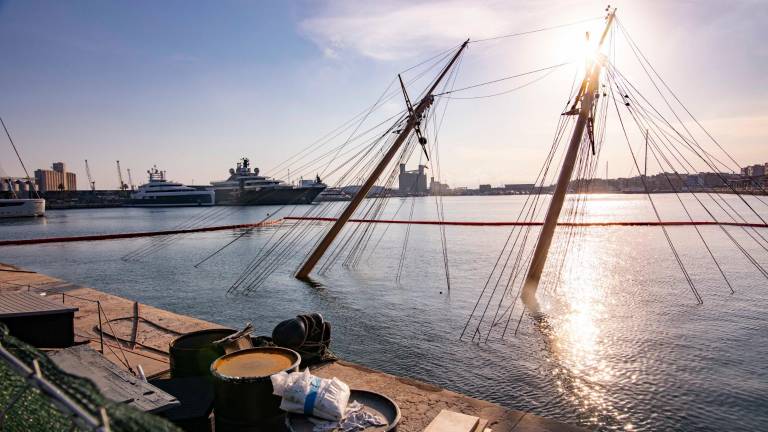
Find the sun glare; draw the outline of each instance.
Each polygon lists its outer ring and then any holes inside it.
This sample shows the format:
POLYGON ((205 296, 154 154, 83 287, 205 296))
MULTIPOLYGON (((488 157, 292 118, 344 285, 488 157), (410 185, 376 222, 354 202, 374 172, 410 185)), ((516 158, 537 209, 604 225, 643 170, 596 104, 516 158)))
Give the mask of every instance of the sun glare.
POLYGON ((615 379, 616 372, 607 359, 608 350, 602 328, 607 299, 606 280, 611 276, 607 272, 596 243, 583 242, 568 254, 561 273, 561 280, 552 296, 558 299, 551 307, 550 321, 552 325, 550 337, 552 342, 553 353, 561 366, 555 373, 559 390, 595 425, 603 424, 605 418, 616 417, 622 415, 613 406, 606 390, 615 379))

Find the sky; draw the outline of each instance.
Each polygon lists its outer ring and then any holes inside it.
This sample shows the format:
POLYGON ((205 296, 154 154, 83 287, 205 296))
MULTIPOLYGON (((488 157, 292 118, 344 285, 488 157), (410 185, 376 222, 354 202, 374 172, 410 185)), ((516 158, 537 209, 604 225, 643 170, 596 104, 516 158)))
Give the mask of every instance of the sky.
MULTIPOLYGON (((61 160, 78 176, 78 188, 87 189, 84 160, 88 158, 97 188, 117 188, 116 159, 132 170, 135 183, 145 180, 145 171, 155 164, 176 181, 198 184, 223 179, 239 157, 248 156, 264 175, 286 175, 270 169, 371 105, 399 73, 469 38, 475 40, 563 24, 604 15, 605 1, 538 1, 200 1, 0 0, 0 112, 31 171, 61 160)), ((637 0, 613 2, 622 23, 683 102, 742 165, 768 162, 768 2, 756 0, 708 1, 637 0)), ((452 186, 532 182, 549 148, 557 121, 581 59, 585 30, 598 35, 604 22, 594 21, 525 36, 469 45, 454 85, 462 87, 564 62, 573 62, 533 85, 500 97, 450 101, 440 136, 442 179, 452 186)), ((632 170, 626 147, 612 131, 602 158, 610 164, 610 177, 627 176, 632 170)), ((0 146, 0 176, 24 174, 5 138, 0 146)), ((617 43, 616 65, 626 76, 642 80, 642 72, 630 59, 627 46, 617 43)), ((468 97, 507 90, 526 81, 511 80, 465 92, 468 97)), ((402 99, 393 98, 381 108, 383 118, 402 109, 402 99)))

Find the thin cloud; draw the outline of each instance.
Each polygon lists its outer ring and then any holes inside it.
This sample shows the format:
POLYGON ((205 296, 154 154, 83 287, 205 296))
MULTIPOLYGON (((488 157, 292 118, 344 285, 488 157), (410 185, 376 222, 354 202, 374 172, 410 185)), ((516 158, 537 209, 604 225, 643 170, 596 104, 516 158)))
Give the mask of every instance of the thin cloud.
POLYGON ((522 17, 524 13, 514 13, 503 3, 460 2, 456 1, 442 2, 373 4, 362 8, 358 2, 337 1, 329 3, 317 16, 306 19, 299 24, 304 34, 317 45, 326 57, 337 58, 345 53, 351 53, 379 60, 388 61, 414 57, 453 45, 468 37, 479 38, 497 35, 509 30, 514 23, 522 17))

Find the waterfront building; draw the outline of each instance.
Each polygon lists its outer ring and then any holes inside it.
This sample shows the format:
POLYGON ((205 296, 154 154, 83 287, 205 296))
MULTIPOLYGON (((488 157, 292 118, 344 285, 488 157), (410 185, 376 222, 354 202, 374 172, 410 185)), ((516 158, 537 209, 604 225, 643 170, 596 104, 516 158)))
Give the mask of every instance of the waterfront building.
POLYGON ((768 166, 768 163, 764 164, 757 164, 749 166, 742 168, 742 174, 751 177, 762 177, 766 175, 766 171, 768 166))
POLYGON ((433 176, 430 179, 430 185, 429 190, 431 195, 445 195, 450 193, 450 188, 448 184, 442 183, 435 180, 433 176))
POLYGON ((51 170, 43 169, 39 169, 35 171, 35 182, 39 191, 43 192, 50 191, 73 191, 77 190, 76 177, 76 173, 67 172, 65 164, 62 162, 54 162, 51 170))
POLYGON ((428 192, 427 185, 427 180, 425 172, 426 166, 424 165, 419 165, 417 170, 406 171, 406 165, 403 163, 400 164, 399 184, 399 188, 398 190, 400 194, 425 194, 428 192))
POLYGON ((504 189, 505 193, 516 194, 521 194, 530 193, 534 190, 535 186, 534 184, 505 184, 504 189))

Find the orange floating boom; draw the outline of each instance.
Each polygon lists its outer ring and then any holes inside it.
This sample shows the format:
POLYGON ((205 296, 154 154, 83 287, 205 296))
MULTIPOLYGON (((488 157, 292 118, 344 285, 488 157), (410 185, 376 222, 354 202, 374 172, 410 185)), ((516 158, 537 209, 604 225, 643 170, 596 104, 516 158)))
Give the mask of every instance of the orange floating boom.
POLYGON ((89 241, 108 240, 157 236, 191 233, 225 230, 243 228, 267 227, 281 221, 279 220, 247 224, 226 225, 172 230, 108 234, 77 236, 27 239, 5 240, 0 240, 0 246, 23 245, 50 243, 89 241))
MULTIPOLYGON (((271 221, 260 223, 215 226, 187 229, 144 232, 139 232, 63 237, 7 240, 0 240, 0 246, 28 245, 50 243, 110 240, 203 232, 245 228, 266 227, 281 222, 282 218, 271 221)), ((768 228, 768 224, 758 223, 748 223, 701 221, 670 221, 666 222, 648 221, 615 221, 611 222, 584 222, 578 223, 568 222, 558 223, 558 226, 597 227, 628 226, 710 226, 719 225, 726 226, 760 228, 768 228)), ((430 225, 463 226, 475 227, 492 226, 541 226, 544 222, 477 221, 445 221, 423 220, 410 221, 405 220, 363 219, 351 219, 347 222, 358 223, 368 223, 430 225)), ((285 217, 284 220, 295 221, 335 222, 337 218, 317 217, 285 217)))
MULTIPOLYGON (((768 228, 768 224, 758 223, 721 222, 707 221, 664 221, 660 222, 656 221, 612 221, 610 222, 563 222, 556 225, 561 226, 595 227, 606 226, 697 226, 716 225, 761 228, 768 228)), ((542 226, 543 222, 478 221, 444 221, 422 220, 395 220, 373 219, 349 219, 349 222, 362 223, 409 224, 418 225, 437 225, 460 226, 542 226)), ((335 222, 337 218, 319 217, 285 217, 284 220, 331 222, 335 222)))

